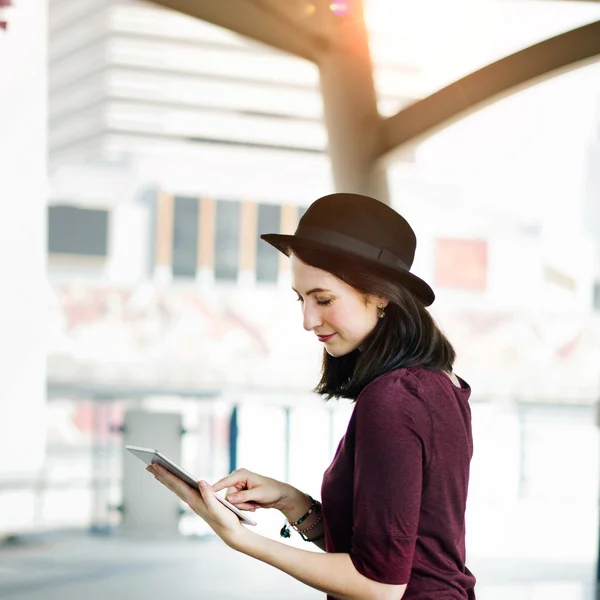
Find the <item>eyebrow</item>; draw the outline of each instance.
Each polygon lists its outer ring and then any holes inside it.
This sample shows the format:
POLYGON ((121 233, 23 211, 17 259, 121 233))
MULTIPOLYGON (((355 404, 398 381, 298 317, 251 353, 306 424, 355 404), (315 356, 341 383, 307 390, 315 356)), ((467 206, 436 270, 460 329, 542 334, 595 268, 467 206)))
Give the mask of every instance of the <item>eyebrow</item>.
MULTIPOLYGON (((315 293, 330 292, 332 291, 330 290, 329 290, 321 288, 313 288, 306 293, 307 297, 315 293)), ((300 295, 300 294, 296 289, 292 287, 293 291, 300 295)))

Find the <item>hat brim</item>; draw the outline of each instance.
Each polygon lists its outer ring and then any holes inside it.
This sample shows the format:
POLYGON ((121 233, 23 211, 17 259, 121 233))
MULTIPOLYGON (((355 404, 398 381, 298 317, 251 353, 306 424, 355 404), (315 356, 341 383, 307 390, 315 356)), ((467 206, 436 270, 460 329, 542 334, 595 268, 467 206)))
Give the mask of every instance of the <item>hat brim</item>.
POLYGON ((388 265, 377 263, 363 256, 359 253, 353 253, 345 249, 339 249, 335 245, 306 239, 294 235, 276 234, 264 234, 259 237, 287 256, 289 256, 294 247, 300 248, 313 248, 333 252, 351 258, 358 258, 374 266, 378 270, 384 272, 403 285, 419 298, 425 306, 429 306, 435 301, 435 295, 431 287, 423 280, 409 271, 404 269, 392 267, 388 265))

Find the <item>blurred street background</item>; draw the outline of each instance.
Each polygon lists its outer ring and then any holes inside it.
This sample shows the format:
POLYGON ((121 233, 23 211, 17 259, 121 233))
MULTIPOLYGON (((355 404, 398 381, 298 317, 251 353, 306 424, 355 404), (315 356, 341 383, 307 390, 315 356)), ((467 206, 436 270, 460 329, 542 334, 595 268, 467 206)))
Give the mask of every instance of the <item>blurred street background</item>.
MULTIPOLYGON (((371 191, 406 217, 418 235, 414 272, 430 283, 438 295, 431 311, 457 350, 456 372, 470 383, 475 447, 468 504, 467 563, 476 576, 478 600, 596 600, 600 458, 597 409, 600 379, 600 33, 600 2, 553 0, 312 0, 0 0, 0 349, 0 598, 15 600, 90 598, 310 599, 323 596, 271 568, 230 551, 170 493, 160 487, 124 449, 125 444, 158 448, 199 478, 215 481, 239 466, 275 477, 315 495, 353 408, 347 401, 324 402, 311 392, 319 377, 321 345, 303 330, 286 259, 258 238, 262 232, 292 233, 310 202, 333 191, 371 191), (484 68, 522 51, 494 72, 484 68), (564 54, 564 64, 545 66, 564 54)), ((258 512, 258 532, 278 540, 282 515, 258 512)), ((304 547, 298 536, 286 542, 304 547)))

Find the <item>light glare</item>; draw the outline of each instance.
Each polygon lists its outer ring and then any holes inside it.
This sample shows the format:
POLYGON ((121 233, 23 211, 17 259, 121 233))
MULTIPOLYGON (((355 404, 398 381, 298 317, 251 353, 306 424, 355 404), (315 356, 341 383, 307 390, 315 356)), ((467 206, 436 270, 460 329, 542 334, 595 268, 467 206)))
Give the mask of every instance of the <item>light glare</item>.
POLYGON ((350 8, 348 2, 344 0, 336 0, 330 4, 330 10, 335 14, 339 16, 345 15, 349 12, 350 8))

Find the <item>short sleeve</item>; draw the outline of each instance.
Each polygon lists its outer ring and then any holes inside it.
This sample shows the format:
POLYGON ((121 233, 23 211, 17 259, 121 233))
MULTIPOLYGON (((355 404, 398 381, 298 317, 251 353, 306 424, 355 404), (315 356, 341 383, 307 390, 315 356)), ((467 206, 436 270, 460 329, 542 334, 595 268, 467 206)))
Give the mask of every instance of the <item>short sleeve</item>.
POLYGON ((359 572, 370 579, 383 583, 400 585, 408 583, 415 549, 420 512, 423 471, 427 451, 426 447, 431 431, 431 423, 427 407, 419 396, 417 388, 407 381, 408 375, 398 370, 371 383, 357 400, 356 411, 353 533, 351 559, 359 572))

